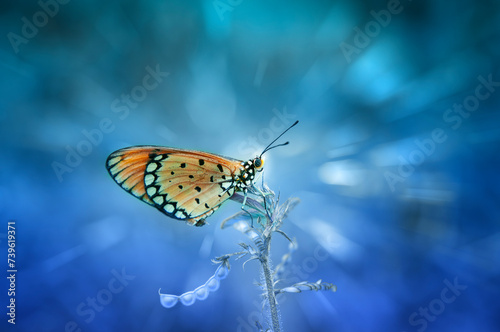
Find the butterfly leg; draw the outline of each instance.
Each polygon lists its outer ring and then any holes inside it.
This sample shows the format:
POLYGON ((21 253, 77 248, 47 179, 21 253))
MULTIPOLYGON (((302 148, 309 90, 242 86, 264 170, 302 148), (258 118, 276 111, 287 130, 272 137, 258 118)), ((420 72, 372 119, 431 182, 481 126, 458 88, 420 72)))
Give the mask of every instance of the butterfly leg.
POLYGON ((249 214, 251 221, 251 226, 253 229, 253 217, 251 213, 245 208, 246 206, 246 202, 248 194, 248 190, 246 188, 242 191, 244 192, 244 197, 243 202, 241 208, 244 211, 249 214))
POLYGON ((245 207, 248 194, 248 190, 246 188, 243 190, 244 194, 244 198, 242 204, 242 209, 244 209, 244 207, 245 207))
POLYGON ((270 193, 264 193, 259 187, 255 186, 253 188, 258 192, 260 196, 261 196, 265 199, 266 196, 273 195, 270 193))
MULTIPOLYGON (((274 193, 268 192, 266 193, 262 191, 259 187, 255 186, 253 186, 253 190, 257 191, 258 194, 263 198, 264 208, 266 214, 270 221, 272 219, 269 213, 269 211, 267 207, 267 203, 268 203, 266 199, 267 196, 274 195, 274 193)), ((279 201, 279 196, 278 199, 279 201)))

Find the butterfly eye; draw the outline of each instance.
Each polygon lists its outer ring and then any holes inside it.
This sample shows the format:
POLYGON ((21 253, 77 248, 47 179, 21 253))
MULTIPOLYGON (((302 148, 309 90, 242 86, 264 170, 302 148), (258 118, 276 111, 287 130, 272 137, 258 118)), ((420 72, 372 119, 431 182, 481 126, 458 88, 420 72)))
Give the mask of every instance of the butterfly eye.
POLYGON ((263 167, 263 160, 261 158, 258 158, 254 159, 254 166, 258 169, 262 167, 263 167))

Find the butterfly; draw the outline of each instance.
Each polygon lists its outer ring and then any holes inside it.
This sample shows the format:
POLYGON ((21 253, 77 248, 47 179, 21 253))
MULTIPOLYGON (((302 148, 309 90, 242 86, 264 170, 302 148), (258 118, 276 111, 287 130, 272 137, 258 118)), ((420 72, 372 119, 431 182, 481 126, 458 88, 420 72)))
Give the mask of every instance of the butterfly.
POLYGON ((136 146, 124 148, 111 153, 106 160, 106 167, 113 180, 126 191, 172 218, 186 221, 189 225, 204 226, 206 218, 213 214, 222 204, 237 192, 243 192, 245 196, 242 208, 245 204, 248 190, 252 188, 259 173, 263 171, 264 161, 262 157, 264 153, 279 146, 287 145, 289 142, 272 146, 280 137, 299 122, 296 121, 267 146, 260 155, 247 161, 243 161, 215 154, 199 151, 157 146, 136 146))

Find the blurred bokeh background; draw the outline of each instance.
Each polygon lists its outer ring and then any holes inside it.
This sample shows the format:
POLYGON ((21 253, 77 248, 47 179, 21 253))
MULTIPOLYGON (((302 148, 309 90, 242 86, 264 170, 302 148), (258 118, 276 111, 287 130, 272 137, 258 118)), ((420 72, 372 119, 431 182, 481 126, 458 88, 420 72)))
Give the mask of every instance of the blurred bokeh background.
MULTIPOLYGON (((500 2, 492 0, 427 1, 252 1, 248 0, 192 1, 99 1, 45 0, 39 1, 3 1, 0 7, 0 110, 2 162, 0 169, 1 331, 251 331, 261 309, 259 291, 254 282, 261 280, 257 263, 232 262, 232 270, 217 292, 189 307, 162 308, 157 290, 177 295, 203 284, 216 271, 211 258, 239 250, 238 243, 246 239, 234 229, 219 229, 220 221, 240 210, 238 203, 230 202, 208 219, 209 226, 194 228, 167 217, 124 192, 109 177, 103 163, 110 152, 129 145, 152 144, 207 151, 246 160, 252 157, 294 120, 301 123, 286 135, 291 144, 266 154, 265 182, 284 198, 298 196, 302 202, 291 214, 282 230, 299 242, 287 281, 320 280, 338 285, 337 293, 306 293, 287 295, 280 306, 283 331, 498 331, 500 303, 499 148, 500 132, 500 2), (16 325, 7 324, 7 221, 16 220, 16 325)), ((286 238, 274 237, 272 261, 277 264, 288 248, 286 238)))

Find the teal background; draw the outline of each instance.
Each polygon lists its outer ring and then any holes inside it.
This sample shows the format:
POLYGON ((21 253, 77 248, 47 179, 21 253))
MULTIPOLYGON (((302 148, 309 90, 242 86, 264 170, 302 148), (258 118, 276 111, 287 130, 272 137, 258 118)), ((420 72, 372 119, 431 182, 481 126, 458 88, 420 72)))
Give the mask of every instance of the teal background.
MULTIPOLYGON (((283 331, 498 331, 500 258, 499 102, 500 10, 498 1, 248 1, 66 1, 44 0, 40 1, 4 1, 0 6, 0 137, 2 157, 0 171, 0 312, 1 331, 250 331, 261 309, 258 287, 260 275, 256 262, 232 261, 232 269, 218 291, 191 306, 161 307, 157 290, 177 295, 200 286, 216 271, 211 258, 240 250, 237 244, 247 239, 234 229, 220 230, 220 222, 240 210, 240 204, 230 201, 207 220, 209 225, 197 229, 165 216, 121 190, 108 175, 103 163, 112 151, 128 146, 151 144, 206 151, 246 160, 254 157, 288 125, 299 119, 301 123, 282 138, 291 144, 266 153, 264 179, 283 199, 296 196, 302 200, 282 228, 300 244, 282 287, 301 280, 331 282, 338 286, 338 292, 289 294, 280 303, 283 331), (16 219, 16 325, 7 324, 7 221, 16 219)), ((276 266, 287 251, 287 240, 278 235, 274 238, 272 260, 276 266)))

